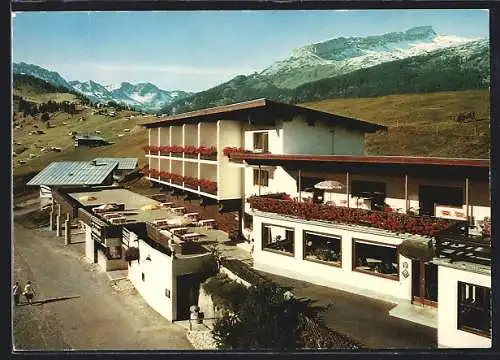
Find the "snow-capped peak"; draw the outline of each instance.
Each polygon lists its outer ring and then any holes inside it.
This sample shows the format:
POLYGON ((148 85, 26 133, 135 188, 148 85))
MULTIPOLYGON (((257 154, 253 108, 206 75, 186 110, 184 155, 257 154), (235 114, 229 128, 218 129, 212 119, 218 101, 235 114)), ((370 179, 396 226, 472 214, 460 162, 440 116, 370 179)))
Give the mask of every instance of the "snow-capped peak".
POLYGON ((263 71, 261 75, 275 75, 292 72, 301 69, 319 66, 329 66, 338 69, 338 74, 345 73, 363 68, 374 66, 384 62, 402 59, 413 56, 422 55, 429 52, 449 47, 461 45, 478 39, 467 38, 449 35, 438 35, 431 26, 420 26, 401 32, 395 32, 382 35, 364 37, 336 38, 321 42, 315 43, 293 50, 291 56, 283 60, 274 63, 263 71))

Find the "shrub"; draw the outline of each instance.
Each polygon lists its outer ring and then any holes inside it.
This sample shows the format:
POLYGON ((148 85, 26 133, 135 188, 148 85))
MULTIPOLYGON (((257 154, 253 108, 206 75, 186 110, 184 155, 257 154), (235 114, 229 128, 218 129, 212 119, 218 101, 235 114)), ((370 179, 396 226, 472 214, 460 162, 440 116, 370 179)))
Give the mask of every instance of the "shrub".
POLYGON ((41 115, 41 120, 44 121, 46 121, 50 120, 50 116, 49 113, 45 112, 41 115))

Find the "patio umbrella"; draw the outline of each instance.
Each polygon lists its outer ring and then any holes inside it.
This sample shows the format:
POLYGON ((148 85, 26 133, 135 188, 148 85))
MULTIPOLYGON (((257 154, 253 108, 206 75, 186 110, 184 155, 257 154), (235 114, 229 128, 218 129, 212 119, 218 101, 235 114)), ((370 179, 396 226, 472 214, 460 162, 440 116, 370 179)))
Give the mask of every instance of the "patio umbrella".
MULTIPOLYGON (((314 185, 314 188, 323 190, 327 191, 336 190, 342 190, 344 187, 345 186, 341 183, 337 181, 331 180, 327 180, 318 183, 314 185)), ((331 202, 331 198, 330 196, 330 200, 331 202)))
POLYGON ((104 205, 97 206, 96 209, 103 210, 113 210, 117 208, 117 206, 113 204, 102 204, 104 205))

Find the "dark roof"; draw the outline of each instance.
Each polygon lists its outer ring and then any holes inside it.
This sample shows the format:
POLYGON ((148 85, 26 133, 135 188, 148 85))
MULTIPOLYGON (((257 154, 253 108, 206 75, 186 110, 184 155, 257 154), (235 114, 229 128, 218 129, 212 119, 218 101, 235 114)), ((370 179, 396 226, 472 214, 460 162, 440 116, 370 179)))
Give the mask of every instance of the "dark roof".
POLYGON ((286 154, 282 155, 245 153, 234 153, 229 156, 235 160, 243 160, 250 165, 258 165, 281 166, 291 169, 315 172, 324 172, 329 173, 350 171, 351 172, 368 173, 373 172, 391 174, 432 176, 436 175, 448 177, 456 177, 469 176, 474 179, 489 181, 490 159, 470 159, 402 156, 362 156, 340 155, 300 155, 286 154))
POLYGON ((77 161, 70 162, 54 162, 49 165, 40 172, 26 184, 31 186, 46 185, 57 186, 80 185, 100 185, 105 181, 110 173, 118 167, 118 162, 108 163, 104 163, 93 166, 91 162, 77 161))
POLYGON ((99 164, 102 163, 114 163, 118 162, 118 170, 132 170, 136 168, 138 162, 138 158, 113 157, 99 157, 92 160, 95 161, 99 164))
POLYGON ((74 134, 74 139, 77 140, 83 139, 87 140, 100 141, 106 141, 105 139, 99 136, 90 134, 76 134, 75 136, 74 134))
POLYGON ((388 130, 385 126, 356 119, 342 116, 305 107, 272 101, 267 99, 258 99, 249 101, 205 109, 174 115, 164 117, 151 121, 138 122, 139 124, 148 127, 154 127, 164 125, 173 125, 189 123, 217 121, 226 116, 230 119, 261 124, 273 125, 276 119, 281 118, 287 118, 298 115, 305 115, 310 121, 320 120, 327 121, 334 125, 339 125, 350 128, 360 129, 366 132, 375 132, 379 130, 388 130))

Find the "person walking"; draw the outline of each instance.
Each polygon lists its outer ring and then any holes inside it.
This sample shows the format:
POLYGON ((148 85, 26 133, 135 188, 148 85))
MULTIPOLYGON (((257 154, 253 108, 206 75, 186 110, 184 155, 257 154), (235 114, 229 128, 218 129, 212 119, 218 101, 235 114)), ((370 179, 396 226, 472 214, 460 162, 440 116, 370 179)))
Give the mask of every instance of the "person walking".
POLYGON ((13 291, 13 296, 14 302, 16 306, 19 305, 21 292, 20 286, 18 281, 16 281, 12 291, 13 291))
POLYGON ((25 297, 28 303, 31 304, 33 299, 36 294, 33 288, 31 281, 28 280, 24 288, 23 294, 25 297))

